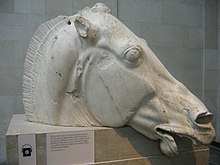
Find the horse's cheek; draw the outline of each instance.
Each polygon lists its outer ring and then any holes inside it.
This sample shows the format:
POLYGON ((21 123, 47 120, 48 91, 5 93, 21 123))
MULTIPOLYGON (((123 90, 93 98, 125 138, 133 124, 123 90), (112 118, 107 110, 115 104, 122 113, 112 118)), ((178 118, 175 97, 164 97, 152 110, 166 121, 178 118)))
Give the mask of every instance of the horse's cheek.
POLYGON ((126 124, 132 114, 135 113, 137 105, 144 99, 148 92, 146 86, 146 82, 142 79, 139 78, 138 74, 130 73, 128 68, 127 70, 120 62, 116 62, 109 67, 105 69, 98 67, 100 66, 96 66, 90 69, 90 75, 87 82, 87 89, 86 94, 89 107, 95 116, 99 118, 99 120, 103 120, 105 124, 112 126, 122 126, 126 124))

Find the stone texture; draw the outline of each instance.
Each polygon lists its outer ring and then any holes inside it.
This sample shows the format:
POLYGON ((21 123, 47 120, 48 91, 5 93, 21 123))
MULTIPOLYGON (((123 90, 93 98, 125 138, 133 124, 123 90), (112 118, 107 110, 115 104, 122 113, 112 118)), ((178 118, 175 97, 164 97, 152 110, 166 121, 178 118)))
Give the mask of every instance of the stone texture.
POLYGON ((217 35, 218 33, 217 28, 210 27, 206 27, 205 30, 205 48, 208 49, 217 49, 218 44, 217 39, 218 41, 218 35, 217 35))
POLYGON ((27 41, 11 40, 0 40, 0 48, 1 52, 0 57, 0 67, 13 68, 23 68, 24 64, 25 55, 25 51, 27 50, 28 43, 27 41))
POLYGON ((210 146, 210 159, 209 160, 210 164, 219 164, 220 162, 220 151, 219 147, 214 146, 210 146))
MULTIPOLYGON (((218 51, 219 49, 220 47, 220 10, 219 12, 220 7, 220 3, 218 0, 218 51)), ((216 140, 219 144, 220 142, 220 124, 218 120, 218 123, 216 125, 217 135, 216 140)), ((218 52, 218 83, 219 85, 220 83, 220 51, 219 51, 218 52)), ((220 109, 220 87, 218 84, 218 100, 217 102, 218 110, 220 109)), ((219 119, 220 117, 220 111, 218 111, 217 110, 216 119, 219 119)))
POLYGON ((189 70, 185 69, 181 70, 174 69, 176 70, 171 69, 170 72, 174 75, 176 79, 180 81, 189 88, 192 92, 197 91, 202 91, 203 87, 202 86, 202 71, 198 69, 193 69, 189 70))
POLYGON ((218 50, 216 49, 205 49, 205 69, 208 70, 218 70, 218 50))
POLYGON ((198 48, 180 48, 166 47, 152 46, 151 48, 157 55, 157 56, 166 67, 166 68, 174 70, 175 69, 179 69, 177 70, 184 69, 202 69, 203 62, 203 58, 202 53, 203 55, 203 50, 198 48))
POLYGON ((22 83, 22 73, 23 69, 18 68, 2 67, 0 70, 0 74, 1 78, 0 85, 1 94, 4 96, 8 96, 21 95, 21 93, 22 85, 18 83, 22 83))
POLYGON ((187 29, 186 27, 187 34, 185 42, 185 46, 191 48, 201 48, 201 49, 203 48, 204 36, 204 32, 203 28, 199 27, 200 28, 196 27, 188 27, 187 29))
POLYGON ((45 15, 41 14, 30 14, 29 17, 29 26, 35 28, 35 31, 39 26, 39 24, 43 24, 41 23, 45 22, 45 15))
POLYGON ((217 8, 218 6, 218 0, 212 0, 208 1, 205 1, 205 6, 208 7, 212 7, 217 8))
POLYGON ((203 7, 203 0, 163 0, 164 3, 172 3, 183 4, 191 6, 192 4, 192 6, 203 7))
MULTIPOLYGON (((27 14, 30 18, 37 17, 30 21, 31 26, 29 24, 25 24, 19 29, 25 29, 17 32, 13 31, 18 28, 14 25, 11 29, 12 25, 1 28, 0 43, 0 70, 6 67, 23 67, 23 61, 27 44, 25 49, 23 49, 22 42, 28 42, 36 29, 36 27, 40 25, 41 21, 41 17, 45 17, 45 21, 53 18, 57 15, 51 16, 45 15, 45 0, 0 0, 0 13, 4 14, 27 14), (19 47, 18 51, 14 51, 14 47, 19 47), (29 37, 24 38, 27 32, 29 37), (35 29, 31 29, 33 24, 35 29), (8 44, 8 47, 3 45, 8 44)), ((162 24, 169 24, 162 20, 163 14, 167 14, 161 11, 162 5, 168 6, 172 3, 177 4, 176 6, 181 6, 180 4, 184 5, 185 9, 180 9, 181 11, 186 10, 188 6, 191 10, 193 5, 195 8, 203 7, 203 14, 207 16, 211 15, 205 20, 204 25, 208 21, 210 25, 216 24, 213 18, 217 17, 212 17, 215 13, 213 8, 220 7, 220 3, 215 0, 159 0, 151 1, 147 0, 139 1, 139 5, 132 1, 128 2, 133 5, 127 5, 125 0, 118 0, 118 5, 116 0, 110 1, 111 0, 102 1, 112 8, 114 16, 119 11, 123 17, 128 20, 121 20, 138 36, 146 39, 146 36, 139 30, 143 23, 153 23, 163 21, 162 24), (146 8, 142 6, 142 12, 138 11, 132 11, 132 7, 135 5, 143 6, 146 4, 154 4, 152 9, 145 10, 146 8), (140 16, 136 15, 135 18, 129 19, 129 18, 133 12, 140 13, 140 16), (204 6, 211 7, 209 11, 212 13, 204 13, 205 10, 204 6), (150 10, 154 10, 152 14, 148 14, 150 10), (122 10, 117 11, 123 8, 125 11, 124 15, 122 10), (142 18, 142 23, 137 19, 142 18), (120 5, 124 5, 121 8, 120 5), (205 6, 203 4, 205 1, 205 6), (157 10, 159 10, 157 14, 157 10)), ((198 27, 181 25, 177 25, 186 28, 186 33, 188 33, 186 37, 182 38, 186 43, 183 45, 160 45, 160 47, 164 47, 195 48, 199 48, 203 49, 204 30, 202 26, 198 27)), ((7 111, 13 111, 16 113, 22 113, 23 109, 21 101, 21 94, 15 97, 18 100, 13 103, 14 97, 9 98, 13 101, 11 103, 15 109, 10 108, 11 105, 6 105, 8 101, 0 103, 3 106, 8 107, 7 111)), ((163 62, 170 72, 177 77, 182 77, 178 80, 184 81, 184 76, 178 76, 178 71, 176 69, 170 70, 169 65, 169 61, 162 57, 163 53, 162 48, 157 51, 161 53, 160 58, 164 60, 163 62)), ((73 0, 71 4, 82 4, 80 8, 73 5, 71 13, 76 13, 79 9, 84 7, 84 2, 90 6, 94 5, 89 1, 85 2, 73 0)), ((11 89, 11 85, 7 85, 0 88, 0 96, 3 97, 6 95, 14 93, 11 89)), ((185 63, 186 67, 193 68, 203 67, 199 57, 198 61, 198 65, 192 66, 195 63, 191 60, 196 60, 192 57, 188 64, 185 63)), ((200 88, 201 83, 198 81, 199 90, 191 89, 200 99, 203 99, 203 94, 205 89, 200 88)), ((6 142, 2 141, 0 143, 0 164, 4 163, 5 159, 1 156, 5 154, 3 148, 6 142)), ((207 45, 216 44, 217 34, 215 33, 212 37, 208 37, 207 45)), ((216 58, 208 57, 204 63, 206 63, 208 67, 207 69, 214 69, 214 65, 210 63, 216 58)), ((220 125, 218 124, 216 128, 218 135, 216 140, 220 141, 220 125)), ((55 10, 60 11, 60 9, 54 9, 59 7, 59 5, 47 6, 47 9, 51 7, 50 11, 55 10)), ((5 130, 7 124, 0 121, 0 130, 5 130)), ((65 15, 65 12, 70 7, 64 4, 63 12, 59 14, 65 15)), ((220 119, 220 113, 218 112, 213 116, 217 119, 220 119)), ((15 78, 11 78, 15 82, 11 83, 20 85, 15 78)), ((212 96, 207 95, 206 99, 212 100, 212 96)), ((220 99, 218 99, 218 109, 220 109, 220 99)), ((173 64, 172 62, 173 67, 178 68, 178 64, 173 64)), ((3 138, 5 131, 0 131, 3 138)), ((220 90, 218 90, 218 98, 220 98, 220 90)), ((10 72, 5 72, 1 73, 6 75, 10 72)), ((202 21, 200 20, 196 20, 197 23, 202 21)), ((187 72, 191 72, 191 69, 188 69, 187 72)), ((180 64, 180 68, 182 68, 183 64, 180 64)), ((0 82, 5 81, 0 78, 0 82)), ((171 15, 172 20, 175 17, 171 15)), ((219 17, 220 19, 220 13, 218 10, 219 17)), ((218 64, 220 67, 220 59, 218 64)), ((22 68, 18 71, 22 72, 22 68)), ((193 20, 196 17, 192 16, 193 20)), ((10 21, 5 19, 5 22, 10 21)), ((177 57, 177 60, 182 58, 177 57)), ((197 75, 202 77, 202 74, 197 75)), ((148 43, 151 42, 149 38, 148 43)), ((197 12, 195 15, 199 15, 197 12)), ((189 58, 188 54, 186 58, 189 58)), ((190 91, 191 86, 189 86, 190 91)), ((21 93, 21 91, 17 92, 21 93)))
MULTIPOLYGON (((30 121, 54 125, 73 126, 100 126, 119 127, 128 125, 152 140, 160 140, 160 147, 162 152, 168 156, 173 156, 178 154, 178 148, 175 142, 174 135, 189 136, 198 143, 209 144, 214 138, 215 132, 211 124, 212 116, 200 100, 188 90, 183 84, 179 82, 170 74, 151 50, 146 42, 136 36, 121 22, 109 13, 110 9, 102 3, 97 3, 93 7, 84 9, 76 15, 67 17, 61 16, 55 18, 41 25, 34 34, 28 48, 27 54, 24 66, 23 87, 23 98, 25 113, 30 121), (208 129, 202 129, 203 125, 208 129)), ((147 37, 162 45, 167 44, 174 45, 174 43, 182 46, 185 44, 184 35, 187 29, 179 26, 153 24, 145 31, 147 37)), ((201 90, 196 86, 201 77, 201 70, 195 70, 193 76, 192 71, 185 76, 191 77, 184 82, 192 86, 192 89, 201 90), (194 77, 197 73, 199 77, 194 77)))
POLYGON ((66 16, 72 15, 72 0, 65 0, 65 3, 64 1, 56 0, 45 0, 45 13, 46 15, 55 17, 61 15, 68 15, 66 16))
POLYGON ((170 3, 166 3, 164 4, 163 13, 163 19, 166 23, 178 25, 193 26, 202 26, 202 7, 185 5, 186 4, 170 3))
POLYGON ((150 157, 142 157, 133 159, 121 160, 113 161, 109 162, 95 163, 95 165, 128 165, 126 164, 133 165, 158 165, 156 164, 170 165, 176 164, 181 165, 189 164, 202 165, 208 165, 208 157, 206 156, 208 151, 206 150, 200 150, 202 151, 198 151, 194 152, 194 156, 192 156, 192 152, 190 152, 182 153, 178 158, 170 159, 164 158, 164 157, 159 155, 150 157))
POLYGON ((14 0, 3 0, 1 1, 0 2, 0 12, 2 13, 13 12, 14 10, 14 0))
POLYGON ((17 165, 19 161, 18 154, 18 141, 17 136, 12 135, 8 135, 6 139, 7 155, 7 161, 8 159, 7 163, 13 165, 17 165))
POLYGON ((118 18, 123 21, 128 21, 147 22, 158 22, 156 23, 162 22, 163 10, 163 4, 161 1, 147 0, 149 1, 141 0, 135 0, 137 1, 129 0, 119 0, 118 3, 118 18), (130 10, 127 10, 131 7, 132 5, 132 9, 130 10), (132 10, 132 13, 131 11, 132 10))
POLYGON ((218 76, 218 71, 214 70, 206 70, 205 75, 205 89, 208 91, 216 91, 218 88, 218 78, 217 74, 218 76))
MULTIPOLYGON (((218 18, 218 11, 217 6, 211 6, 213 7, 206 6, 205 9, 206 10, 205 17, 206 23, 205 21, 205 26, 207 27, 211 27, 215 28, 218 27, 218 20, 217 22, 218 18)), ((210 2, 213 0, 209 1, 210 2)), ((207 0, 206 2, 208 2, 207 0)))
POLYGON ((127 127, 128 128, 123 128, 111 130, 100 130, 95 132, 96 141, 95 142, 97 150, 96 151, 96 162, 105 162, 111 161, 113 164, 115 159, 116 163, 133 163, 133 161, 137 160, 139 161, 135 163, 141 162, 148 165, 155 164, 161 164, 162 161, 165 165, 172 164, 185 164, 190 162, 190 164, 197 164, 201 163, 207 164, 208 159, 207 155, 207 150, 202 150, 197 153, 195 151, 195 157, 193 157, 189 151, 193 150, 192 146, 189 140, 185 139, 178 139, 178 143, 186 144, 181 146, 180 151, 180 155, 176 158, 172 158, 172 159, 162 156, 158 152, 159 145, 157 143, 146 141, 145 137, 138 134, 133 130, 127 127), (123 161, 123 159, 128 161, 123 161), (186 156, 188 159, 186 160, 186 156))
MULTIPOLYGON (((216 91, 217 90, 206 90, 204 94, 205 95, 204 102, 207 107, 210 111, 211 112, 214 114, 218 114, 218 107, 217 105, 218 101, 217 103, 218 99, 218 95, 216 91)), ((213 125, 216 126, 218 121, 218 120, 215 116, 213 120, 213 125)))
POLYGON ((146 40, 150 46, 157 46, 176 47, 184 47, 186 43, 187 31, 185 27, 173 25, 148 23, 142 23, 141 26, 141 33, 143 38, 146 39, 146 40))
POLYGON ((25 41, 30 38, 29 30, 27 26, 2 26, 2 23, 0 26, 0 40, 16 40, 25 41))
POLYGON ((31 0, 30 3, 30 8, 31 14, 36 14, 45 15, 45 0, 31 0))
POLYGON ((38 165, 42 165, 44 164, 46 165, 47 163, 47 157, 46 142, 46 134, 37 134, 36 136, 36 140, 37 152, 36 150, 37 159, 36 157, 37 163, 38 165))
POLYGON ((210 1, 204 1, 204 7, 205 13, 204 17, 205 21, 204 23, 205 29, 204 27, 205 33, 205 63, 204 84, 204 91, 205 89, 204 95, 205 101, 210 108, 211 111, 215 114, 214 123, 214 128, 215 126, 217 132, 217 136, 216 141, 218 141, 219 131, 218 127, 219 123, 218 118, 219 110, 218 106, 217 89, 219 85, 218 79, 218 75, 217 77, 219 71, 218 67, 219 67, 217 62, 219 57, 218 52, 217 54, 218 42, 218 23, 218 8, 219 2, 216 0, 212 0, 210 1))
POLYGON ((193 146, 190 140, 176 137, 178 142, 178 143, 185 144, 180 146, 179 151, 180 151, 179 156, 171 159, 163 155, 159 149, 159 143, 156 141, 152 141, 128 127, 113 129, 112 128, 94 127, 81 128, 77 127, 73 128, 63 127, 57 127, 34 123, 27 122, 24 115, 14 115, 12 119, 6 136, 7 138, 7 155, 9 164, 18 164, 18 159, 17 155, 18 151, 17 144, 17 135, 24 133, 27 134, 36 132, 37 154, 37 165, 46 164, 46 134, 53 132, 58 132, 86 130, 94 130, 95 134, 95 164, 115 164, 113 165, 122 164, 120 165, 129 164, 141 164, 150 165, 154 164, 157 165, 162 163, 164 165, 178 164, 179 165, 191 164, 200 165, 208 165, 209 151, 205 146, 197 147, 193 146))
POLYGON ((139 37, 143 38, 143 36, 141 32, 141 26, 142 26, 141 22, 135 21, 123 21, 123 22, 130 30, 134 32, 134 34, 138 36, 139 37))
POLYGON ((30 13, 31 12, 30 7, 30 1, 32 0, 13 0, 14 6, 14 12, 17 13, 30 13))
POLYGON ((20 96, 14 96, 14 107, 13 109, 14 111, 13 110, 14 114, 24 114, 23 102, 22 101, 22 96, 18 95, 20 96))
POLYGON ((0 96, 0 115, 1 126, 0 133, 0 144, 1 148, 0 153, 0 164, 5 162, 6 158, 6 142, 5 144, 6 140, 5 135, 7 130, 8 124, 9 126, 9 120, 10 122, 13 112, 13 96, 0 96))
MULTIPOLYGON (((0 154, 0 164, 3 164, 5 161, 2 160, 6 160, 6 140, 5 136, 0 136, 0 143, 1 147, 0 154)), ((0 133, 3 134, 1 131, 0 133)), ((4 133, 5 135, 5 132, 4 133)))
POLYGON ((28 15, 26 14, 21 14, 15 13, 17 14, 7 13, 8 14, 3 13, 5 14, 0 14, 0 24, 6 26, 23 26, 27 24, 28 24, 28 15))
POLYGON ((112 15, 116 16, 117 18, 118 12, 117 0, 83 0, 77 1, 73 0, 73 5, 72 14, 76 14, 79 10, 81 10, 87 6, 87 7, 91 7, 95 4, 99 2, 106 4, 111 10, 112 15))

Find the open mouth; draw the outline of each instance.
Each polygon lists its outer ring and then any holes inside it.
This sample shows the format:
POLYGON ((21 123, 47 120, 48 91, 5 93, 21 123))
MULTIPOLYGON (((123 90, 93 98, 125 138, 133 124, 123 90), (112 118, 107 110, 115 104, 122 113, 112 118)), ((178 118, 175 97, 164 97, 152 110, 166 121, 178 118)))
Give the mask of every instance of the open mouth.
POLYGON ((161 140, 160 143, 160 148, 163 153, 168 156, 174 156, 178 154, 178 150, 177 145, 174 138, 173 137, 170 133, 170 132, 164 130, 159 128, 158 129, 157 127, 156 132, 161 140))
POLYGON ((168 125, 169 124, 162 124, 155 126, 155 128, 154 129, 157 135, 160 140, 160 148, 163 153, 168 156, 173 156, 178 155, 178 148, 176 142, 174 138, 175 135, 177 135, 180 137, 185 137, 189 139, 193 142, 193 144, 197 146, 204 145, 204 143, 203 143, 197 139, 194 133, 189 133, 189 131, 187 131, 187 128, 180 127, 168 125))

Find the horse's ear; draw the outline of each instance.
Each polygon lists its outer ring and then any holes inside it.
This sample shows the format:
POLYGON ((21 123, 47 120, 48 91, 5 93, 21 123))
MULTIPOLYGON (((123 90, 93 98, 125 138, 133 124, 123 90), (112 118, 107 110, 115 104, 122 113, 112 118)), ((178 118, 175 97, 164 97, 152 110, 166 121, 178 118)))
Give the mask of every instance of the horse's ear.
POLYGON ((74 22, 75 26, 76 29, 79 35, 84 38, 97 38, 98 34, 98 28, 90 22, 85 18, 81 16, 77 16, 74 22))

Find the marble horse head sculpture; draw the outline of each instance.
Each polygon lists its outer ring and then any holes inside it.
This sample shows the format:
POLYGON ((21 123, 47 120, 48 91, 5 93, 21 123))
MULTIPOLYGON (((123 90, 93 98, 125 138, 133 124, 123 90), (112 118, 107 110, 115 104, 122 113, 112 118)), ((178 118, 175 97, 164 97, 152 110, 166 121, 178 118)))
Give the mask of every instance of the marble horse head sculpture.
POLYGON ((77 14, 72 16, 61 16, 44 23, 37 29, 30 43, 27 53, 25 63, 23 83, 23 100, 26 116, 30 121, 44 123, 53 125, 76 126, 98 126, 121 127, 127 125, 133 128, 150 139, 160 140, 160 147, 163 153, 167 155, 174 155, 178 154, 178 149, 174 138, 174 134, 184 137, 190 138, 195 144, 209 144, 215 136, 215 132, 211 124, 212 119, 212 115, 206 108, 203 103, 182 84, 173 77, 162 64, 150 49, 145 41, 135 35, 121 22, 116 18, 110 14, 110 9, 103 4, 99 3, 90 8, 85 8, 77 14))

